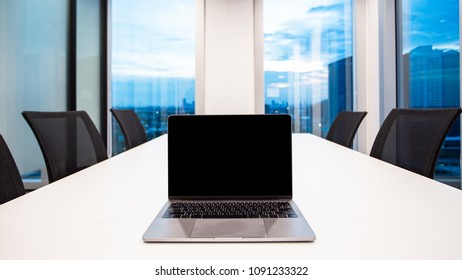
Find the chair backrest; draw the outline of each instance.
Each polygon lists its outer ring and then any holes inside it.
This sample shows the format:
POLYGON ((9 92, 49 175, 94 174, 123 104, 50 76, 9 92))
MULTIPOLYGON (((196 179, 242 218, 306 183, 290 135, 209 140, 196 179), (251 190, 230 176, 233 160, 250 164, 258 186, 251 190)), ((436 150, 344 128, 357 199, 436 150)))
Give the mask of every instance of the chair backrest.
POLYGON ((393 109, 386 118, 379 131, 376 137, 371 150, 370 155, 374 157, 422 175, 433 179, 439 153, 445 138, 452 124, 461 112, 461 108, 448 108, 446 109, 393 109))
POLYGON ((108 158, 105 145, 93 122, 85 111, 44 112, 39 112, 25 111, 22 114, 31 128, 38 142, 45 160, 50 183, 72 174, 83 169, 108 158))
POLYGON ((366 116, 367 112, 350 112, 344 111, 339 113, 333 122, 327 134, 326 139, 349 148, 352 148, 353 144, 353 140, 358 128, 365 116, 366 116))
POLYGON ((25 194, 25 189, 19 172, 13 157, 2 135, 0 135, 0 204, 2 204, 18 197, 25 194))
POLYGON ((118 123, 121 129, 124 136, 125 144, 125 149, 127 150, 137 146, 144 143, 148 141, 147 135, 145 130, 138 116, 135 111, 129 110, 115 109, 111 108, 110 110, 114 116, 118 123))

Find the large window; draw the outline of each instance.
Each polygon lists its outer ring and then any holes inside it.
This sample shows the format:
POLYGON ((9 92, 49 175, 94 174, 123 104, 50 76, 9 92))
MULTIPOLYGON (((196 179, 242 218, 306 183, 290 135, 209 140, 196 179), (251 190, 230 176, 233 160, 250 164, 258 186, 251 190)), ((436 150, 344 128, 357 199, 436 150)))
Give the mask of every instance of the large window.
MULTIPOLYGON (((131 109, 136 111, 142 122, 150 140, 167 132, 167 118, 169 114, 183 113, 194 114, 195 103, 195 0, 173 0, 169 1, 155 0, 112 0, 112 64, 111 69, 112 107, 120 109, 131 109)), ((123 136, 116 122, 112 124, 113 154, 123 151, 123 136)))
POLYGON ((293 118, 294 132, 309 132, 322 136, 326 135, 332 122, 340 111, 350 111, 354 109, 353 90, 353 71, 352 0, 328 0, 324 1, 306 0, 264 0, 263 4, 264 8, 264 68, 265 90, 265 113, 290 113, 293 118))
POLYGON ((0 132, 4 137, 13 155, 20 172, 24 176, 27 189, 43 184, 42 180, 47 178, 41 171, 45 169, 45 164, 38 144, 30 128, 20 114, 25 110, 50 111, 67 110, 67 70, 68 48, 67 42, 68 34, 69 10, 68 1, 56 0, 30 1, 24 0, 1 0, 0 5, 0 132))
MULTIPOLYGON (((424 1, 414 0, 402 0, 397 2, 398 44, 398 106, 406 108, 437 108, 460 107, 460 81, 459 52, 460 48, 459 29, 459 0, 424 1)), ((458 119, 449 132, 444 144, 437 164, 435 178, 452 185, 460 187, 460 120, 458 119)))

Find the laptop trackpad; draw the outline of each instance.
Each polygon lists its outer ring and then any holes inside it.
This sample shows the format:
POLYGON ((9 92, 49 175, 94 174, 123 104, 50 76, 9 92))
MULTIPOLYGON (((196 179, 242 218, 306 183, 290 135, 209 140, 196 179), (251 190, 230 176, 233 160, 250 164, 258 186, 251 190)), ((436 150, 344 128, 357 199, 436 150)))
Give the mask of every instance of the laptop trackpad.
POLYGON ((199 238, 222 237, 244 237, 242 238, 251 237, 266 237, 267 235, 266 230, 263 219, 197 219, 194 225, 191 235, 192 238, 199 238))

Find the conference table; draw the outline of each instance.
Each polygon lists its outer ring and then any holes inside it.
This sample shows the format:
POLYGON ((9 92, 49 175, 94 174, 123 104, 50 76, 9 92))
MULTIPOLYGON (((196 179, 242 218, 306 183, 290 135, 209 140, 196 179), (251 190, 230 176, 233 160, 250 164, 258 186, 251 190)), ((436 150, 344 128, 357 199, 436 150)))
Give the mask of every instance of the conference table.
POLYGON ((141 238, 144 232, 167 199, 167 134, 86 169, 41 188, 0 206, 0 259, 73 259, 173 260, 177 259, 250 260, 319 260, 462 259, 462 191, 428 178, 416 174, 310 134, 293 134, 293 192, 295 201, 317 235, 315 242, 247 243, 144 243, 141 238))

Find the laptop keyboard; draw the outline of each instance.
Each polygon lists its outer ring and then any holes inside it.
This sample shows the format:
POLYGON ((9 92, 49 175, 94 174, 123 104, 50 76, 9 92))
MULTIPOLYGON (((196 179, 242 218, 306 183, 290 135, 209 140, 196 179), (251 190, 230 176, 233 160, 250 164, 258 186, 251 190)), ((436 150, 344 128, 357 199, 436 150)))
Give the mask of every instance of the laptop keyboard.
POLYGON ((298 218, 295 212, 292 208, 289 202, 172 202, 161 218, 180 218, 184 219, 193 218, 199 219, 214 218, 298 218))

